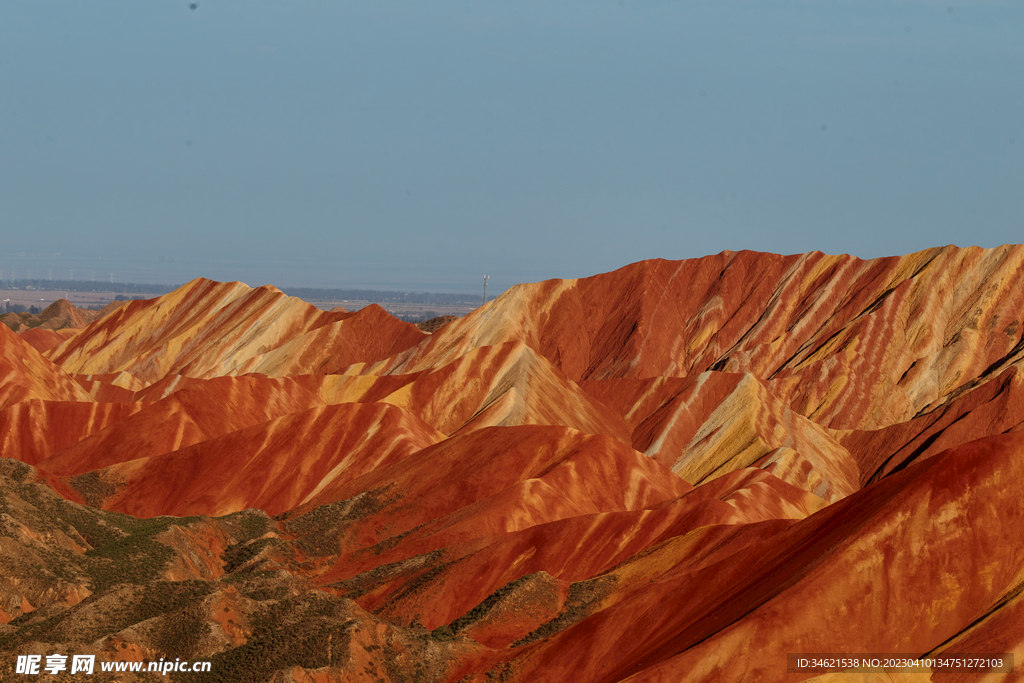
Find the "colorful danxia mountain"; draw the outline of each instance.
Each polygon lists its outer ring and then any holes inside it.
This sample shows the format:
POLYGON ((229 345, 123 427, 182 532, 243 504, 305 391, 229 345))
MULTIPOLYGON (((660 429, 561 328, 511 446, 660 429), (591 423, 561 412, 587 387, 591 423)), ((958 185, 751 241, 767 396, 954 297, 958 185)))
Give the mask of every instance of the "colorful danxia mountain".
POLYGON ((355 312, 321 310, 274 288, 196 279, 171 293, 75 319, 74 308, 58 307, 67 323, 17 333, 0 325, 0 681, 14 681, 17 655, 83 652, 107 661, 209 660, 209 673, 97 674, 94 680, 310 683, 486 682, 677 683, 688 681, 987 681, 1024 679, 1024 255, 1024 245, 986 249, 949 246, 893 258, 729 252, 683 261, 649 260, 592 277, 517 285, 464 317, 418 328, 373 305, 355 312), (790 670, 792 653, 890 653, 917 660, 913 673, 821 674, 790 670), (1015 654, 1015 673, 972 673, 927 665, 940 655, 1015 654))

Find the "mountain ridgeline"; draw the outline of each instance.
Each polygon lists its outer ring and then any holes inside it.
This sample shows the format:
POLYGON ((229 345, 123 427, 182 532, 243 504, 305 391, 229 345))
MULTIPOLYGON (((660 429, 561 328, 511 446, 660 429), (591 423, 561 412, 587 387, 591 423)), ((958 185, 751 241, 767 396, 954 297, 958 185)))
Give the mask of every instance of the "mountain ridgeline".
MULTIPOLYGON (((13 676, 14 654, 93 653, 107 660, 209 659, 208 674, 171 673, 169 680, 304 683, 431 681, 578 681, 583 683, 808 680, 816 674, 786 671, 788 653, 1011 653, 1024 655, 1024 246, 989 249, 944 247, 892 258, 728 252, 686 261, 649 260, 593 277, 517 285, 469 314, 419 329, 372 304, 356 312, 322 310, 273 288, 198 279, 154 299, 130 301, 72 325, 15 332, 0 325, 0 622, 1 678, 13 676)), ((958 674, 921 666, 915 679, 959 681, 958 674)), ((115 680, 152 680, 145 674, 119 674, 115 680)))

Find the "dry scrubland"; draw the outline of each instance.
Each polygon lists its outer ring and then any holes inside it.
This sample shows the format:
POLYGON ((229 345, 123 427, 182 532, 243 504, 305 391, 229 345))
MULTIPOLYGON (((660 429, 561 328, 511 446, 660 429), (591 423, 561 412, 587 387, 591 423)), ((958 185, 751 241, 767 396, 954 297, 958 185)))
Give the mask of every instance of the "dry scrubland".
MULTIPOLYGON (((518 285, 474 312, 425 332, 371 305, 356 312, 324 311, 271 288, 197 280, 155 300, 135 301, 63 330, 0 331, 0 679, 11 680, 15 653, 88 652, 121 659, 172 657, 213 660, 213 672, 169 679, 293 683, 436 681, 592 682, 795 681, 811 676, 785 673, 787 652, 1012 652, 1024 663, 1024 246, 987 249, 945 247, 888 259, 731 252, 688 261, 646 261, 595 277, 518 285)), ((924 672, 903 680, 987 680, 974 675, 924 672)))

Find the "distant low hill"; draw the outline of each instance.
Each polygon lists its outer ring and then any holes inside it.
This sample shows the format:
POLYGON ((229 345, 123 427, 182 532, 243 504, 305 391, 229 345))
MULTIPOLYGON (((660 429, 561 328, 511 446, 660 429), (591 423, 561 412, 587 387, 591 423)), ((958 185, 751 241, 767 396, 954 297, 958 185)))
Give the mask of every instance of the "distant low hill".
MULTIPOLYGON (((481 298, 480 294, 394 290, 385 290, 350 288, 310 287, 288 287, 281 290, 288 295, 308 301, 340 301, 344 300, 374 303, 413 303, 443 305, 479 305, 481 298)), ((109 282, 86 280, 19 279, 7 282, 11 287, 24 290, 78 292, 107 292, 120 293, 123 298, 140 298, 144 296, 157 296, 167 294, 180 288, 181 284, 109 282)), ((498 295, 496 291, 491 296, 498 295)))
POLYGON ((94 310, 77 308, 65 299, 58 299, 37 315, 30 312, 14 313, 6 313, 0 316, 0 321, 15 332, 21 332, 36 328, 55 331, 70 328, 77 329, 83 327, 93 321, 104 316, 122 306, 127 301, 114 301, 98 310, 94 310))

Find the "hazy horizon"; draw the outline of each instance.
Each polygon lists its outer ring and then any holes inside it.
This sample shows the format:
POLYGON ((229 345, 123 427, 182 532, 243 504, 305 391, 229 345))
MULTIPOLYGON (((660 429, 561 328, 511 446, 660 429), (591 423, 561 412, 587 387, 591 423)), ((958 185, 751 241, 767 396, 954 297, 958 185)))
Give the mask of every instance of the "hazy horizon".
MULTIPOLYGON (((366 290, 483 295, 483 280, 480 276, 474 286, 467 279, 465 283, 434 280, 419 282, 411 280, 404 283, 369 281, 333 281, 327 268, 321 280, 315 273, 304 277, 300 274, 293 278, 279 274, 275 279, 269 275, 248 280, 241 278, 215 278, 201 272, 187 277, 174 278, 174 273, 188 271, 176 270, 173 262, 163 264, 164 268, 118 267, 106 261, 102 266, 84 259, 55 258, 45 255, 23 254, 3 257, 7 263, 22 263, 21 268, 0 268, 0 289, 17 280, 52 280, 55 284, 63 281, 96 282, 99 287, 104 283, 179 286, 197 278, 204 278, 221 281, 241 281, 252 287, 271 285, 283 290, 299 288, 346 290, 366 290), (56 268, 37 267, 45 263, 58 264, 56 268), (35 269, 24 265, 36 263, 35 269)), ((563 275, 550 275, 536 279, 524 278, 498 289, 490 277, 487 287, 487 299, 491 300, 513 285, 550 279, 563 279, 563 275)), ((264 272, 269 273, 269 269, 262 270, 259 264, 239 264, 239 268, 254 273, 264 272)), ((582 274, 575 277, 586 277, 616 270, 631 265, 635 260, 607 270, 582 274)), ((715 254, 704 255, 667 260, 697 259, 715 254)), ((901 254, 883 254, 873 258, 897 256, 901 254)), ((933 245, 934 247, 953 246, 959 247, 976 245, 933 245)), ((655 256, 650 259, 664 258, 655 256)))
POLYGON ((580 2, 298 2, 211 0, 140 3, 100 0, 90 3, 7 3, 0 33, 0 271, 81 279, 174 283, 200 276, 259 285, 478 292, 487 273, 494 294, 520 282, 588 276, 649 258, 684 259, 731 250, 849 253, 866 259, 948 244, 990 247, 1020 241, 1024 197, 1024 4, 1008 2, 842 1, 827 3, 674 2, 667 0, 580 2))

